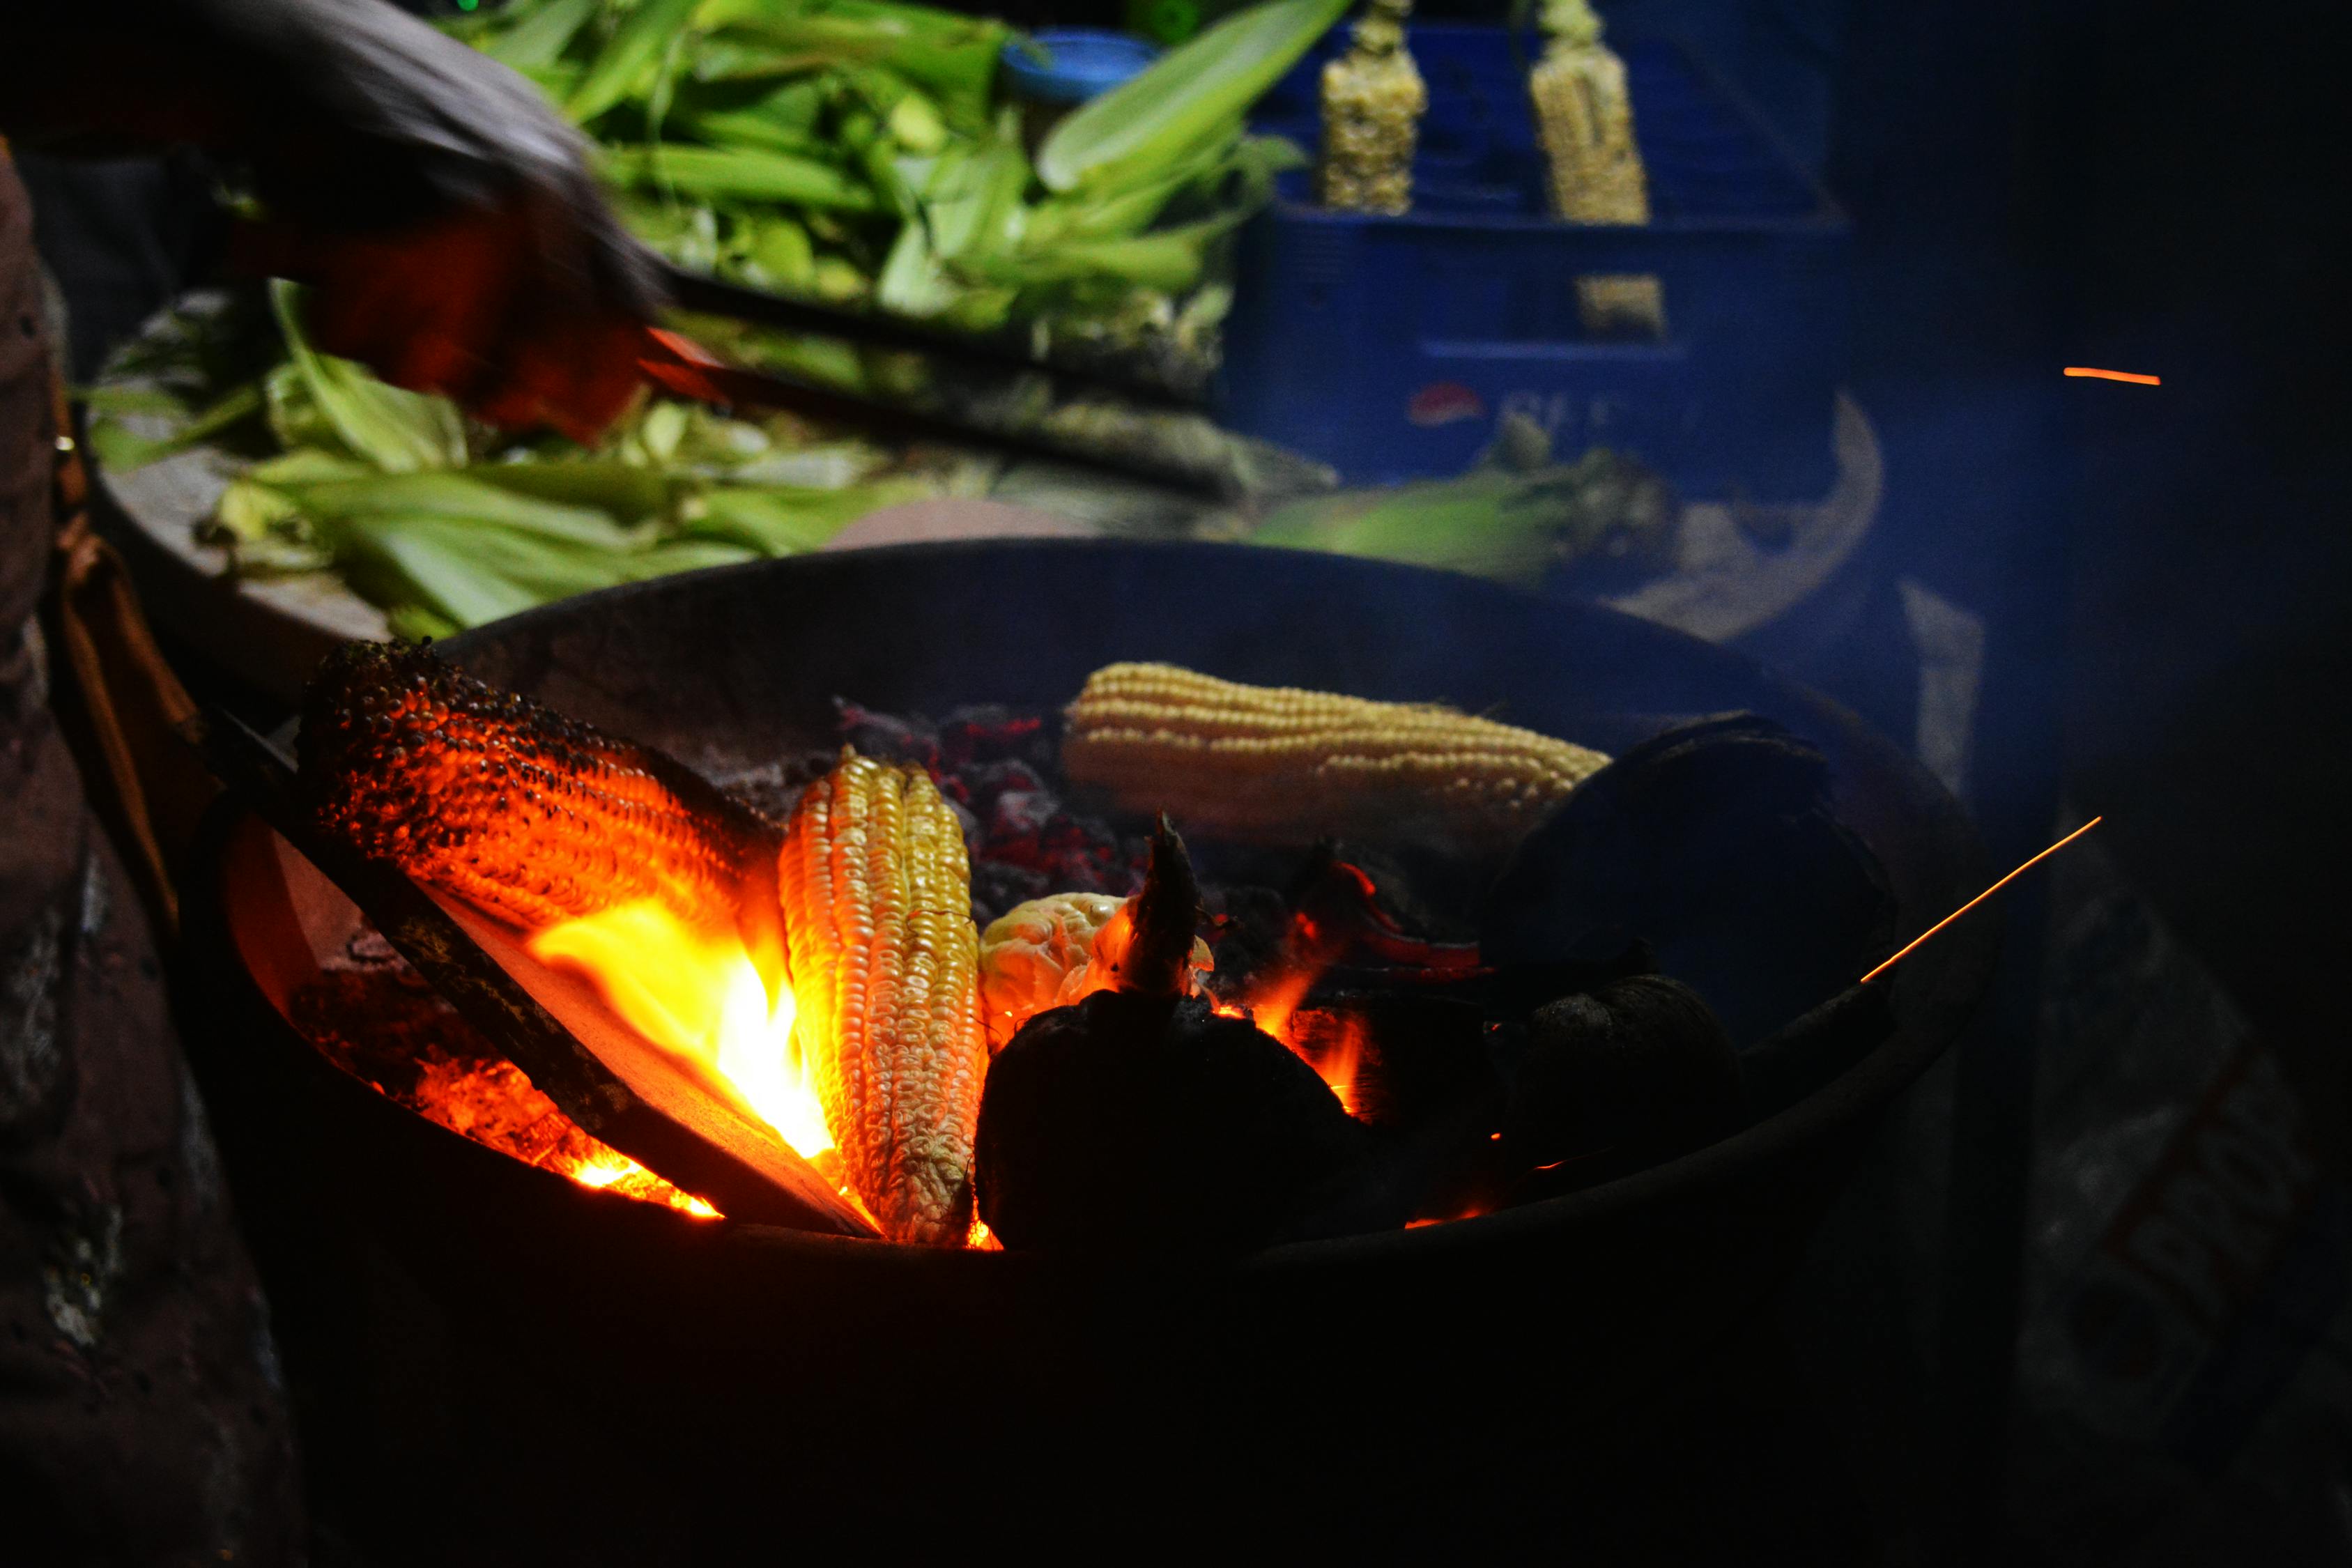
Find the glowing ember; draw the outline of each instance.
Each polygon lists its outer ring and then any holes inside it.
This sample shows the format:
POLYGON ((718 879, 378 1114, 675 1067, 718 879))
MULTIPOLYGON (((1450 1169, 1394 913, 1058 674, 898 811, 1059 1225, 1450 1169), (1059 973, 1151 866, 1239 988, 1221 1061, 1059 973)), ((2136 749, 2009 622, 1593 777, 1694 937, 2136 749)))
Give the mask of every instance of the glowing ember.
POLYGON ((2092 378, 2139 384, 2161 385, 2161 378, 2154 374, 2124 372, 2080 366, 2063 366, 2063 374, 2069 378, 2092 378))
POLYGON ((772 998, 741 940, 732 931, 697 931, 651 900, 633 902, 549 928, 530 939, 528 950, 543 963, 579 973, 590 980, 625 1022, 650 1041, 676 1054, 706 1078, 730 1089, 803 1157, 812 1161, 834 1147, 811 1072, 793 1043, 795 1004, 790 987, 780 981, 772 998))
POLYGON ((332 967, 294 997, 293 1019, 299 1031, 331 1059, 396 1102, 448 1130, 529 1164, 593 1188, 668 1206, 696 1217, 719 1217, 713 1205, 679 1189, 585 1132, 532 1085, 521 1070, 501 1058, 372 931, 354 944, 350 967, 332 967))
POLYGON ((1998 893, 2017 878, 2084 836, 2103 821, 2103 816, 2096 816, 2050 847, 2044 848, 1943 919, 1865 974, 1858 984, 1867 985, 1924 943, 1998 893))
POLYGON ((511 1064, 504 1060, 457 1060, 422 1062, 412 1104, 422 1115, 460 1134, 590 1187, 669 1206, 700 1217, 717 1217, 719 1211, 706 1202, 683 1192, 574 1125, 511 1064))

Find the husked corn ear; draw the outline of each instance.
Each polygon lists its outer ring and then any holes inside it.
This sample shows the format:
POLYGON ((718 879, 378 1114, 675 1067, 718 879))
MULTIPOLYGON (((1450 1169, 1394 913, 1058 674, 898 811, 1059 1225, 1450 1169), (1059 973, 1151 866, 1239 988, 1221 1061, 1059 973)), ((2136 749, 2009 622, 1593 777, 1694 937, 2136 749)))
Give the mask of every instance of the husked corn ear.
POLYGON ((683 920, 708 928, 735 921, 756 835, 720 813, 689 806, 665 778, 677 764, 466 676, 421 648, 361 644, 333 655, 307 691, 299 733, 300 772, 320 828, 364 855, 394 862, 413 877, 533 931, 638 899, 656 899, 683 920))
MULTIPOLYGON (((1645 174, 1634 138, 1632 103, 1622 60, 1601 42, 1602 25, 1586 0, 1545 0, 1541 24, 1548 39, 1545 54, 1529 73, 1529 89, 1538 131, 1549 167, 1555 215, 1575 224, 1637 225, 1650 222, 1645 174)), ((1638 275, 1594 275, 1576 279, 1580 318, 1589 331, 1656 336, 1664 331, 1662 291, 1657 279, 1638 275)))
POLYGON ((814 1063, 818 1091, 849 1184, 892 1240, 949 1246, 963 1244, 971 1221, 971 1156, 987 1062, 978 982, 978 933, 971 917, 969 863, 959 821, 925 772, 845 752, 840 765, 804 792, 786 829, 778 871, 797 1014, 793 1032, 803 1060, 814 1063))
POLYGON ((1440 707, 1384 702, 1303 689, 1244 686, 1168 665, 1129 663, 1098 669, 1068 711, 1062 761, 1073 782, 1105 787, 1126 810, 1163 810, 1188 826, 1238 838, 1296 840, 1325 832, 1381 839, 1432 838, 1470 849, 1501 848, 1515 843, 1607 757, 1565 742, 1440 707))
POLYGON ((1365 16, 1355 25, 1350 52, 1324 65, 1321 79, 1322 151, 1318 171, 1318 196, 1325 207, 1399 216, 1410 210, 1412 167, 1420 121, 1428 104, 1424 84, 1403 42, 1403 24, 1411 0, 1370 0, 1365 16))

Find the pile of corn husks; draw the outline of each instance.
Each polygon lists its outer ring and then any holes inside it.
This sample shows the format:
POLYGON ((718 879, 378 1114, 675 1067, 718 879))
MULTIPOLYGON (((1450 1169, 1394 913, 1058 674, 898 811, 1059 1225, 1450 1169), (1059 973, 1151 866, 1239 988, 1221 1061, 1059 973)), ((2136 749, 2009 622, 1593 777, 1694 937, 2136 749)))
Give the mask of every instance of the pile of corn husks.
MULTIPOLYGON (((1001 23, 889 0, 519 0, 451 25, 459 37, 530 79, 603 146, 604 173, 629 226, 681 265, 765 289, 987 332, 1018 324, 1039 350, 1110 355, 1181 389, 1195 389, 1215 365, 1216 332, 1231 294, 1216 275, 1219 242, 1269 197, 1274 174, 1304 160, 1287 142, 1244 134, 1244 113, 1344 13, 1349 0, 1273 0, 1234 16, 1059 121, 1030 155, 1017 108, 998 92, 999 57, 1016 34, 1001 23)), ((863 379, 856 356, 815 346, 796 368, 841 384, 863 379)))
POLYGON ((89 391, 91 447, 101 465, 123 472, 203 444, 235 468, 203 535, 228 551, 236 572, 252 577, 330 570, 385 613, 397 636, 441 636, 583 592, 680 571, 814 550, 850 522, 881 507, 977 483, 956 468, 914 468, 902 457, 856 441, 822 441, 788 416, 751 422, 672 400, 648 399, 593 450, 555 437, 519 437, 467 421, 451 402, 388 386, 354 363, 315 353, 300 333, 298 290, 281 282, 271 290, 274 333, 229 305, 178 312, 135 344, 107 384, 89 391))

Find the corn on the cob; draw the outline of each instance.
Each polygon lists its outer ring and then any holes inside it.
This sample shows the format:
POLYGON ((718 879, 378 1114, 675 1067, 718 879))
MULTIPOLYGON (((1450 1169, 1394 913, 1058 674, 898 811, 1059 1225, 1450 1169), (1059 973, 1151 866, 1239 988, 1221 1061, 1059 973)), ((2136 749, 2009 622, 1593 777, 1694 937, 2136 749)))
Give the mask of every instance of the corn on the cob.
POLYGON ((1353 27, 1353 45, 1348 55, 1326 63, 1321 77, 1322 148, 1318 174, 1319 200, 1328 208, 1399 216, 1410 210, 1412 169, 1419 122, 1427 104, 1426 88, 1404 46, 1403 22, 1410 10, 1410 0, 1370 0, 1365 15, 1353 27))
MULTIPOLYGON (((1538 132, 1549 163, 1555 215, 1569 222, 1589 224, 1645 224, 1651 220, 1645 176, 1633 135, 1632 108, 1622 60, 1601 42, 1602 24, 1585 0, 1545 0, 1541 25, 1548 39, 1545 54, 1529 74, 1530 93, 1538 132)), ((1575 279, 1580 319, 1589 331, 1659 337, 1664 330, 1662 292, 1657 279, 1637 275, 1594 275, 1575 279)))
POLYGON ((1095 672, 1069 710, 1062 760, 1073 782, 1106 787, 1123 809, 1164 810, 1188 826, 1237 838, 1295 840, 1325 832, 1370 838, 1431 838, 1471 850, 1502 848, 1515 842, 1608 758, 1573 744, 1441 707, 1383 702, 1308 690, 1244 686, 1164 664, 1118 664, 1095 672))
POLYGON ((891 1239, 953 1247, 965 1241, 972 1215, 969 1167, 987 1061, 978 984, 978 934, 971 918, 969 863, 958 820, 926 773, 845 752, 841 764, 804 792, 787 827, 778 870, 797 1013, 793 1034, 803 1060, 814 1063, 818 1092, 849 1184, 891 1239))
POLYGON ((365 855, 392 861, 414 877, 532 931, 638 899, 657 899, 677 917, 707 929, 735 922, 745 885, 746 860, 761 844, 747 824, 681 799, 677 764, 462 674, 423 649, 363 644, 343 649, 326 663, 307 693, 300 732, 301 773, 321 829, 365 855))

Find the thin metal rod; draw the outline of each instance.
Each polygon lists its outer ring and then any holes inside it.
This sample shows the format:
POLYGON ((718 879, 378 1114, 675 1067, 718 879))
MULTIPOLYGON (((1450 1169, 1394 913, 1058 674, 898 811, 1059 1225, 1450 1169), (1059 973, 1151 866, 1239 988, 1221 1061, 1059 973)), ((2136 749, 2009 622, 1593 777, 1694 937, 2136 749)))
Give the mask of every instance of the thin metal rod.
POLYGON ((1930 939, 1986 901, 2025 872, 2085 835, 2103 820, 2103 816, 2094 817, 2069 835, 2036 854, 1930 928, 1864 975, 1858 984, 1866 985, 1930 939))

